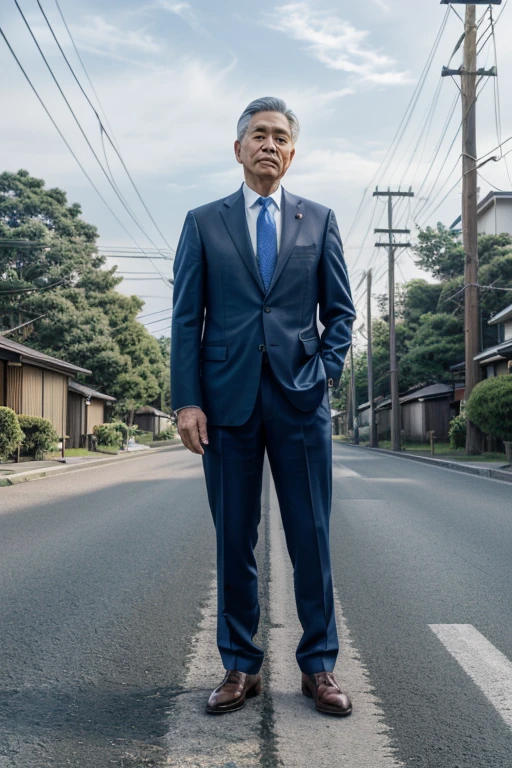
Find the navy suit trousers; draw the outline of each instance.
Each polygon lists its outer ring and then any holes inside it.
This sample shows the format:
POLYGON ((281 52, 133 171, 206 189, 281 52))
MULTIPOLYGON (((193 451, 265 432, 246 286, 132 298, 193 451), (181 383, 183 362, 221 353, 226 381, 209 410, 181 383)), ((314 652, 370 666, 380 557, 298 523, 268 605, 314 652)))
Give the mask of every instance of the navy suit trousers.
POLYGON ((264 454, 266 449, 277 493, 287 545, 293 568, 296 605, 303 632, 296 654, 300 669, 307 674, 333 670, 338 652, 338 641, 335 623, 329 541, 329 525, 332 491, 332 453, 330 409, 327 391, 318 409, 304 412, 294 407, 283 393, 268 363, 263 362, 257 402, 248 422, 240 426, 208 426, 209 443, 205 448, 203 460, 208 496, 216 530, 217 549, 218 605, 217 641, 224 668, 256 674, 262 665, 263 651, 253 641, 260 617, 256 561, 254 555, 261 513, 261 497, 264 454))

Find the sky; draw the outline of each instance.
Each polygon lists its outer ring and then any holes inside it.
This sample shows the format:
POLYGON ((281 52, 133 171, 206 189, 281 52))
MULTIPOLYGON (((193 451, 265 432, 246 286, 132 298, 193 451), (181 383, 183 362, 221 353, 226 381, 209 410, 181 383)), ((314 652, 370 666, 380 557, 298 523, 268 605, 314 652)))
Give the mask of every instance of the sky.
MULTIPOLYGON (((386 250, 374 248, 373 227, 385 225, 385 199, 372 197, 374 187, 412 189, 416 197, 397 204, 395 220, 400 227, 428 226, 441 221, 449 226, 460 213, 460 106, 456 79, 439 77, 462 33, 463 4, 448 8, 437 0, 317 0, 309 2, 248 2, 244 0, 59 0, 59 5, 94 88, 93 92, 65 29, 55 0, 39 0, 76 74, 104 122, 157 226, 150 220, 107 140, 106 155, 116 184, 140 226, 125 211, 82 136, 27 30, 14 0, 2 0, 0 25, 43 101, 103 198, 99 197, 59 136, 2 39, 0 43, 0 105, 0 170, 15 171, 22 168, 67 192, 69 202, 80 202, 85 219, 98 227, 102 248, 175 249, 187 210, 233 193, 243 180, 241 168, 234 159, 233 148, 237 119, 250 100, 267 94, 282 97, 298 116, 301 126, 296 157, 282 184, 292 192, 334 208, 344 243, 346 258, 358 307, 364 308, 363 287, 358 287, 366 268, 373 267, 376 293, 386 291, 386 250), (439 32, 443 31, 421 90, 416 90, 439 32), (411 99, 415 106, 410 119, 400 126, 411 99)), ((478 102, 478 154, 480 158, 512 135, 511 75, 512 71, 512 6, 493 7, 496 29, 501 119, 496 121, 494 78, 485 78, 478 102)), ((157 335, 169 333, 172 290, 161 278, 172 274, 172 261, 110 258, 125 278, 120 290, 144 297, 147 328, 157 335)), ((68 69, 36 0, 17 1, 94 150, 105 167, 99 123, 68 69)), ((494 187, 511 190, 505 159, 486 164, 479 181, 481 198, 494 187)), ((485 6, 479 7, 479 66, 491 67, 496 59, 485 6)), ((397 262, 398 282, 420 275, 410 252, 403 251, 397 262)), ((450 64, 456 69, 461 63, 460 50, 450 64)))

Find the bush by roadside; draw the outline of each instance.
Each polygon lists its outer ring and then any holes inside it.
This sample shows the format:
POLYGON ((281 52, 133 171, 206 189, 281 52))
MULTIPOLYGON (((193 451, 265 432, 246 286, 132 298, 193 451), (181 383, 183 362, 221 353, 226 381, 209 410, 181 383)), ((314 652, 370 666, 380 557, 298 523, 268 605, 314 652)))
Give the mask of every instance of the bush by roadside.
POLYGON ((482 381, 475 386, 467 403, 466 409, 467 415, 471 421, 476 426, 485 434, 507 441, 512 441, 512 376, 500 376, 482 381))
POLYGON ((9 408, 2 406, 0 408, 0 460, 5 461, 16 450, 24 438, 24 434, 20 426, 19 420, 15 412, 9 408))
POLYGON ((450 443, 450 448, 454 449, 461 448, 465 448, 466 440, 466 416, 464 412, 461 413, 452 419, 449 425, 449 429, 448 431, 450 443))
POLYGON ((32 456, 37 459, 43 458, 44 454, 55 450, 60 439, 51 421, 41 417, 20 414, 18 417, 19 424, 25 436, 22 442, 22 452, 32 456))
POLYGON ((169 440, 174 438, 176 434, 176 427, 172 426, 160 431, 160 433, 156 434, 154 439, 157 441, 169 440))
POLYGON ((100 445, 106 447, 119 449, 123 443, 123 436, 121 431, 117 429, 114 423, 108 423, 106 424, 96 425, 93 429, 93 433, 96 438, 98 443, 98 448, 100 445))

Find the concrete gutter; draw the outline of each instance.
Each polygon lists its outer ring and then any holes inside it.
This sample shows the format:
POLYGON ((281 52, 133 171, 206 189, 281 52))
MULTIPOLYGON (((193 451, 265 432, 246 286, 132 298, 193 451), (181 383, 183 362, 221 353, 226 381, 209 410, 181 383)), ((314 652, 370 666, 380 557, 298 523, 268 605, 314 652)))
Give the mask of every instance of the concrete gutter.
POLYGON ((117 462, 134 459, 150 455, 156 453, 170 451, 178 449, 184 449, 185 447, 181 442, 168 446, 163 446, 160 448, 153 448, 148 451, 134 451, 119 455, 107 456, 97 459, 90 459, 81 463, 66 464, 62 463, 57 463, 55 467, 48 467, 40 469, 36 469, 19 472, 15 472, 11 475, 0 477, 0 487, 14 486, 21 483, 62 474, 69 471, 83 470, 117 462))
MULTIPOLYGON (((340 441, 332 441, 342 445, 346 445, 360 449, 388 455, 397 458, 401 458, 415 461, 468 474, 512 483, 512 472, 483 466, 479 467, 472 465, 466 465, 461 462, 450 461, 445 459, 438 459, 429 457, 419 456, 404 451, 399 453, 386 449, 374 448, 347 443, 340 441)), ((502 466, 509 466, 505 464, 502 466)))

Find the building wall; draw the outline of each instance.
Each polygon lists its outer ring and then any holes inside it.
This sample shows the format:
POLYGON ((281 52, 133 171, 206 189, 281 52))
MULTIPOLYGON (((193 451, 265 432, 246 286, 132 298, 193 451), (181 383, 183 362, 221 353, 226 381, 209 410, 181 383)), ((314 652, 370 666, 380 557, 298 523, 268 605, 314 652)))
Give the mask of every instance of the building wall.
POLYGON ((378 438, 380 439, 389 440, 391 433, 391 408, 387 408, 382 410, 377 411, 376 415, 378 427, 378 438))
POLYGON ((6 378, 7 388, 5 400, 6 402, 6 406, 12 409, 17 413, 21 413, 22 401, 22 367, 7 365, 7 374, 6 378))
POLYGON ((49 419, 53 424, 56 431, 59 436, 65 434, 66 425, 65 421, 67 412, 68 378, 66 375, 46 370, 44 372, 44 392, 43 417, 49 419))
POLYGON ((43 413, 43 370, 34 366, 24 365, 23 370, 22 395, 22 401, 21 405, 23 414, 33 416, 41 417, 43 413))
POLYGON ((104 423, 104 401, 98 399, 92 398, 89 406, 86 406, 87 418, 87 434, 92 434, 94 426, 101 425, 104 423))
POLYGON ((413 440, 424 440, 426 436, 426 432, 424 403, 417 401, 411 401, 403 404, 401 408, 402 427, 406 439, 413 440))
POLYGON ((83 397, 79 394, 75 392, 69 391, 68 394, 67 417, 67 431, 68 439, 66 443, 66 447, 73 448, 79 448, 83 447, 81 438, 85 424, 85 402, 83 397))
POLYGON ((500 234, 506 232, 512 234, 512 199, 500 199, 498 198, 489 206, 485 212, 478 217, 478 232, 483 234, 494 235, 500 234))
POLYGON ((436 439, 441 440, 448 440, 448 433, 449 423, 453 415, 451 412, 449 398, 437 399, 424 401, 425 411, 426 433, 432 430, 435 432, 436 439))
POLYGON ((0 406, 5 406, 5 365, 4 361, 0 360, 0 406))
POLYGON ((512 320, 510 320, 506 322, 504 324, 504 341, 512 340, 512 320))

